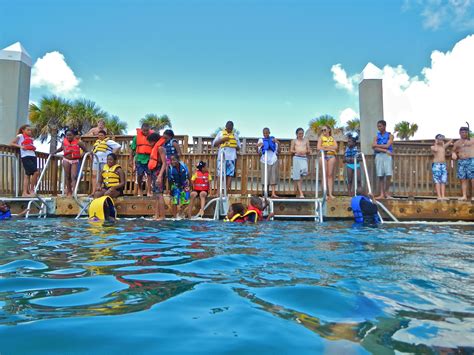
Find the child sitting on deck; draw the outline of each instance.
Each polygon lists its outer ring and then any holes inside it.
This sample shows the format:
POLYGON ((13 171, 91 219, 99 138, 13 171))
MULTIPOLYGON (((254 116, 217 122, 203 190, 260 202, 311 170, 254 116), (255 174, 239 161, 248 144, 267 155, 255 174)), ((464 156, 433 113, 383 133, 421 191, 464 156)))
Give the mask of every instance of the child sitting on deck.
POLYGON ((35 150, 37 149, 34 145, 34 139, 32 135, 32 128, 27 124, 20 127, 15 138, 11 143, 11 145, 20 149, 20 153, 22 164, 24 169, 23 190, 22 197, 29 197, 34 196, 34 190, 39 174, 37 166, 37 160, 35 150))
POLYGON ((107 158, 107 164, 105 165, 99 178, 99 183, 96 190, 94 194, 94 198, 98 198, 104 196, 110 196, 111 198, 115 198, 123 195, 124 190, 126 181, 124 172, 120 165, 117 162, 117 157, 114 153, 110 153, 107 158))
POLYGON ((446 163, 446 148, 453 144, 452 140, 444 144, 445 136, 441 134, 437 134, 435 138, 435 144, 431 148, 434 157, 433 158, 432 169, 433 181, 436 187, 437 199, 440 200, 446 200, 445 195, 445 190, 447 182, 448 175, 446 163))
POLYGON ((170 195, 171 199, 172 211, 174 218, 176 218, 178 210, 177 206, 180 205, 182 209, 185 206, 189 204, 190 191, 189 184, 189 172, 187 167, 184 163, 180 161, 178 155, 173 155, 171 158, 171 162, 168 171, 168 180, 170 187, 170 195))
POLYGON ((88 152, 87 148, 84 143, 78 140, 74 132, 70 130, 68 130, 62 143, 61 147, 56 150, 53 154, 56 154, 63 151, 63 159, 62 163, 64 172, 65 186, 65 192, 68 197, 72 196, 73 189, 76 184, 78 174, 78 170, 79 164, 81 157, 81 148, 84 152, 88 152))
POLYGON ((200 161, 197 166, 197 171, 192 175, 191 180, 193 184, 193 190, 190 196, 190 202, 188 210, 188 215, 190 219, 192 216, 192 211, 194 204, 195 199, 199 196, 200 200, 200 209, 197 216, 202 218, 204 214, 204 209, 206 201, 207 196, 209 195, 210 187, 210 181, 212 181, 212 177, 209 173, 206 162, 200 161))
POLYGON ((344 157, 344 162, 346 163, 347 179, 347 184, 348 192, 349 196, 354 196, 355 191, 353 191, 353 187, 354 173, 355 171, 357 174, 357 187, 359 187, 361 183, 361 174, 359 160, 359 153, 356 144, 358 138, 352 135, 348 135, 348 141, 347 146, 344 157))

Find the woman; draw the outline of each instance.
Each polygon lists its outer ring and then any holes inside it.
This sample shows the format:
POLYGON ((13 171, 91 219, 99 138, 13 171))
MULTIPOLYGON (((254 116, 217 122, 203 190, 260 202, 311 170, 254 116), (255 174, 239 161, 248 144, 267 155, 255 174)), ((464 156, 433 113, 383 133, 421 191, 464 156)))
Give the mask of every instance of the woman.
POLYGON ((336 160, 337 144, 336 140, 332 136, 332 129, 327 126, 322 126, 320 131, 317 148, 320 151, 324 151, 325 155, 325 161, 324 161, 326 173, 326 178, 328 189, 328 199, 334 198, 333 194, 334 176, 334 171, 336 160))

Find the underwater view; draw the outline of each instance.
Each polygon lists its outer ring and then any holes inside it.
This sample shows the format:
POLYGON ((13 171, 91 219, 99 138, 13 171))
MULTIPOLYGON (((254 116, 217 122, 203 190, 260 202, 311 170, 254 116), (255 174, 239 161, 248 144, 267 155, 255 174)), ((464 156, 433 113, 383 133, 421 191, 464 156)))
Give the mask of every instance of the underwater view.
POLYGON ((472 226, 422 225, 388 225, 354 228, 350 222, 272 222, 255 225, 232 224, 210 221, 168 221, 159 223, 142 219, 130 220, 122 219, 112 226, 61 218, 41 220, 34 219, 3 222, 0 226, 0 354, 55 353, 341 353, 474 353, 474 232, 472 226))

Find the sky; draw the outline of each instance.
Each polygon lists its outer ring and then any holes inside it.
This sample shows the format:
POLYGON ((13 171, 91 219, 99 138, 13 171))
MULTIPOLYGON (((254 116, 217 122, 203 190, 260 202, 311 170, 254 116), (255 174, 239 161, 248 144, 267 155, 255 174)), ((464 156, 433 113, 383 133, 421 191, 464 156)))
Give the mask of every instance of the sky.
POLYGON ((307 128, 310 119, 329 113, 343 123, 358 116, 358 90, 359 74, 369 62, 381 69, 376 75, 383 79, 384 97, 384 116, 390 129, 401 120, 417 123, 420 128, 415 138, 431 138, 439 132, 455 137, 459 126, 470 120, 474 126, 473 84, 474 74, 474 0, 320 0, 126 0, 0 0, 0 49, 20 41, 33 59, 31 101, 38 102, 42 96, 54 94, 66 97, 91 99, 104 109, 126 121, 130 132, 137 128, 139 119, 148 113, 166 114, 170 117, 176 134, 208 135, 232 119, 242 136, 259 136, 263 127, 269 126, 276 137, 292 137, 297 127, 307 128))

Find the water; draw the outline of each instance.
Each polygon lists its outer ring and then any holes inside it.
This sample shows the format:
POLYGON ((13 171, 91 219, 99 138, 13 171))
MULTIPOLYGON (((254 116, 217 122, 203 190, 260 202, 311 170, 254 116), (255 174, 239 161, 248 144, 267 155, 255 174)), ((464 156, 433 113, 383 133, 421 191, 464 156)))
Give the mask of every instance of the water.
POLYGON ((6 221, 0 225, 0 354, 45 353, 246 353, 431 353, 474 352, 474 230, 466 226, 389 226, 353 229, 349 222, 328 222, 321 226, 310 222, 273 222, 256 226, 234 225, 212 222, 175 222, 155 223, 144 220, 122 221, 113 226, 101 226, 68 219, 6 221))

